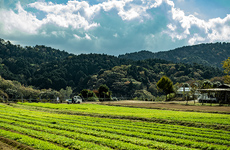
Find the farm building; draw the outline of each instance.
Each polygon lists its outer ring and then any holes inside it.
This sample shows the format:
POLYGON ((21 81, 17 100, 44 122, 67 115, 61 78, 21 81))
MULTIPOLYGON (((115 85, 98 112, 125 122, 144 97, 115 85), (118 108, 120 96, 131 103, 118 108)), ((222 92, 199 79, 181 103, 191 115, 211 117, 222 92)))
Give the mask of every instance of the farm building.
POLYGON ((180 87, 177 91, 177 97, 183 97, 183 95, 188 95, 188 94, 191 90, 191 88, 189 87, 180 87))
POLYGON ((199 89, 198 91, 202 92, 201 93, 201 94, 198 99, 200 101, 198 102, 210 103, 217 102, 221 103, 230 104, 230 85, 224 84, 216 88, 208 89, 199 89))
POLYGON ((186 97, 190 95, 190 96, 189 100, 191 98, 195 99, 194 98, 196 99, 197 98, 199 94, 197 90, 193 91, 195 90, 193 89, 192 88, 188 83, 186 83, 178 89, 176 93, 176 96, 179 97, 183 97, 185 100, 185 96, 186 97))
POLYGON ((191 88, 189 84, 186 83, 184 84, 178 89, 176 93, 177 97, 183 97, 187 95, 188 95, 191 90, 191 88))

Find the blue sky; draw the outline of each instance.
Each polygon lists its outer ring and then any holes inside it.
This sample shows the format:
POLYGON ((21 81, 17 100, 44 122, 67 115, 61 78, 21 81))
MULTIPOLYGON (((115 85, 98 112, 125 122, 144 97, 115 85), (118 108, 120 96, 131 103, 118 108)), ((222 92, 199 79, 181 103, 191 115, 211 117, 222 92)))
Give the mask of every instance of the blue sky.
POLYGON ((218 42, 230 42, 230 0, 87 0, 9 0, 0 0, 0 38, 10 41, 15 44, 19 44, 23 46, 45 45, 72 53, 76 54, 87 53, 103 53, 111 55, 118 55, 143 50, 148 50, 154 52, 169 50, 179 47, 203 43, 218 42))

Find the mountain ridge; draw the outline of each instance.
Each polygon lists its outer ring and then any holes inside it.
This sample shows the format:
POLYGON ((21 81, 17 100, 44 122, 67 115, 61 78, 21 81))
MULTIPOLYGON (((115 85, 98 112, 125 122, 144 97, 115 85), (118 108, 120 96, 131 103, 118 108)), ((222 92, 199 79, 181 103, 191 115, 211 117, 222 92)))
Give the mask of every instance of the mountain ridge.
POLYGON ((139 60, 152 59, 150 58, 156 59, 154 58, 162 59, 176 63, 187 63, 191 64, 196 63, 208 66, 216 67, 220 68, 223 66, 220 64, 230 56, 230 43, 222 43, 216 42, 218 43, 209 43, 190 46, 186 46, 167 51, 153 52, 147 50, 143 50, 136 52, 123 54, 118 56, 118 58, 128 59, 135 60, 139 60))

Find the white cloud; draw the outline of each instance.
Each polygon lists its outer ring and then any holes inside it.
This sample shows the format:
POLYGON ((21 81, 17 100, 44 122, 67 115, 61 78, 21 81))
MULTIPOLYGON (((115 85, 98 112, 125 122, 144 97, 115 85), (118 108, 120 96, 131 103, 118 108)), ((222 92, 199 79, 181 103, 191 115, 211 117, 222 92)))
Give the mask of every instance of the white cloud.
POLYGON ((23 9, 19 1, 16 6, 16 9, 18 13, 16 13, 12 10, 6 10, 2 9, 0 12, 1 23, 3 24, 3 29, 6 34, 10 34, 15 32, 16 30, 17 32, 19 31, 30 34, 36 34, 38 33, 38 29, 43 25, 43 22, 37 19, 36 16, 31 13, 29 13, 23 9))
POLYGON ((73 34, 74 37, 79 40, 84 39, 88 40, 92 40, 90 36, 89 36, 86 32, 84 37, 82 37, 76 34, 73 34))
POLYGON ((170 29, 170 30, 175 31, 176 28, 178 28, 174 25, 172 25, 171 23, 166 26, 170 29))
POLYGON ((133 9, 131 9, 127 11, 122 10, 117 14, 120 15, 123 20, 131 20, 135 18, 139 17, 139 12, 138 14, 137 10, 133 9))
POLYGON ((68 27, 72 27, 73 29, 77 29, 82 28, 85 30, 87 30, 91 28, 99 26, 99 24, 92 21, 92 18, 89 18, 98 11, 101 9, 97 6, 94 6, 90 7, 88 3, 84 1, 83 2, 73 1, 69 1, 66 5, 62 4, 54 4, 51 2, 48 3, 44 2, 37 2, 27 5, 34 8, 47 13, 46 18, 42 20, 46 23, 53 23, 61 27, 68 28, 68 27), (84 16, 81 14, 80 13, 81 10, 83 10, 85 14, 85 16, 84 16))
MULTIPOLYGON (((110 49, 123 51, 124 50, 154 49, 159 50, 171 46, 191 44, 197 44, 203 42, 230 41, 230 15, 228 15, 224 18, 215 18, 208 20, 202 20, 196 12, 192 14, 186 13, 175 5, 173 0, 109 0, 102 2, 97 1, 97 4, 92 4, 86 1, 69 0, 66 4, 58 4, 42 0, 25 5, 18 3, 17 2, 16 9, 0 9, 0 36, 3 38, 18 35, 22 36, 26 35, 30 41, 28 34, 29 35, 38 36, 34 39, 45 39, 43 42, 51 41, 57 45, 61 45, 65 46, 69 49, 80 49, 86 51, 92 49, 106 50, 110 49), (67 44, 71 43, 72 48, 67 44), (38 14, 42 14, 42 18, 38 14)), ((186 2, 183 0, 177 0, 178 3, 186 2)))
POLYGON ((83 39, 81 37, 76 34, 73 34, 73 36, 77 39, 83 39))
POLYGON ((162 0, 156 0, 155 3, 153 3, 150 7, 150 8, 154 8, 158 7, 162 4, 162 0))
POLYGON ((205 41, 205 38, 202 37, 197 34, 193 34, 195 35, 193 37, 189 39, 188 43, 191 45, 192 45, 205 41))
POLYGON ((169 30, 167 31, 163 31, 163 33, 168 34, 169 34, 172 39, 174 40, 175 38, 180 40, 184 39, 188 39, 188 44, 197 44, 201 42, 205 42, 226 41, 230 41, 230 30, 229 32, 230 26, 230 15, 227 15, 224 19, 218 18, 211 19, 207 21, 200 19, 193 15, 185 15, 185 13, 181 10, 179 8, 175 8, 174 5, 171 5, 171 9, 169 12, 169 19, 173 21, 169 24, 167 26, 169 30), (176 28, 173 27, 178 27, 176 28))
MULTIPOLYGON (((60 37, 65 38, 66 36, 65 32, 63 31, 53 31, 50 33, 56 37, 60 37)), ((41 34, 47 35, 45 34, 47 34, 44 30, 41 34)))
POLYGON ((99 24, 95 23, 91 23, 91 24, 83 17, 81 16, 79 12, 76 14, 74 14, 66 12, 67 13, 59 14, 61 15, 49 14, 47 16, 45 20, 44 18, 44 22, 49 23, 53 23, 61 27, 68 28, 68 27, 72 27, 73 29, 77 29, 82 28, 86 30, 90 29, 90 28, 99 26, 99 24))
POLYGON ((85 39, 90 40, 91 40, 91 37, 87 34, 85 34, 85 39))

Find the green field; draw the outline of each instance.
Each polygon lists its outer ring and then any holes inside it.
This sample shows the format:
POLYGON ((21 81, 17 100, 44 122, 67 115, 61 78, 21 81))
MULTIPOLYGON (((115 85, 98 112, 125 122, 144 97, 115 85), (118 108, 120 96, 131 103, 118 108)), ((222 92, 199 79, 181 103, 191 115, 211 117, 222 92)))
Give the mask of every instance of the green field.
POLYGON ((133 108, 113 106, 108 106, 93 104, 70 105, 64 104, 36 103, 19 103, 7 105, 5 104, 0 104, 0 136, 10 139, 37 149, 111 149, 198 149, 230 149, 230 114, 225 114, 205 113, 164 110, 137 108, 133 108))

